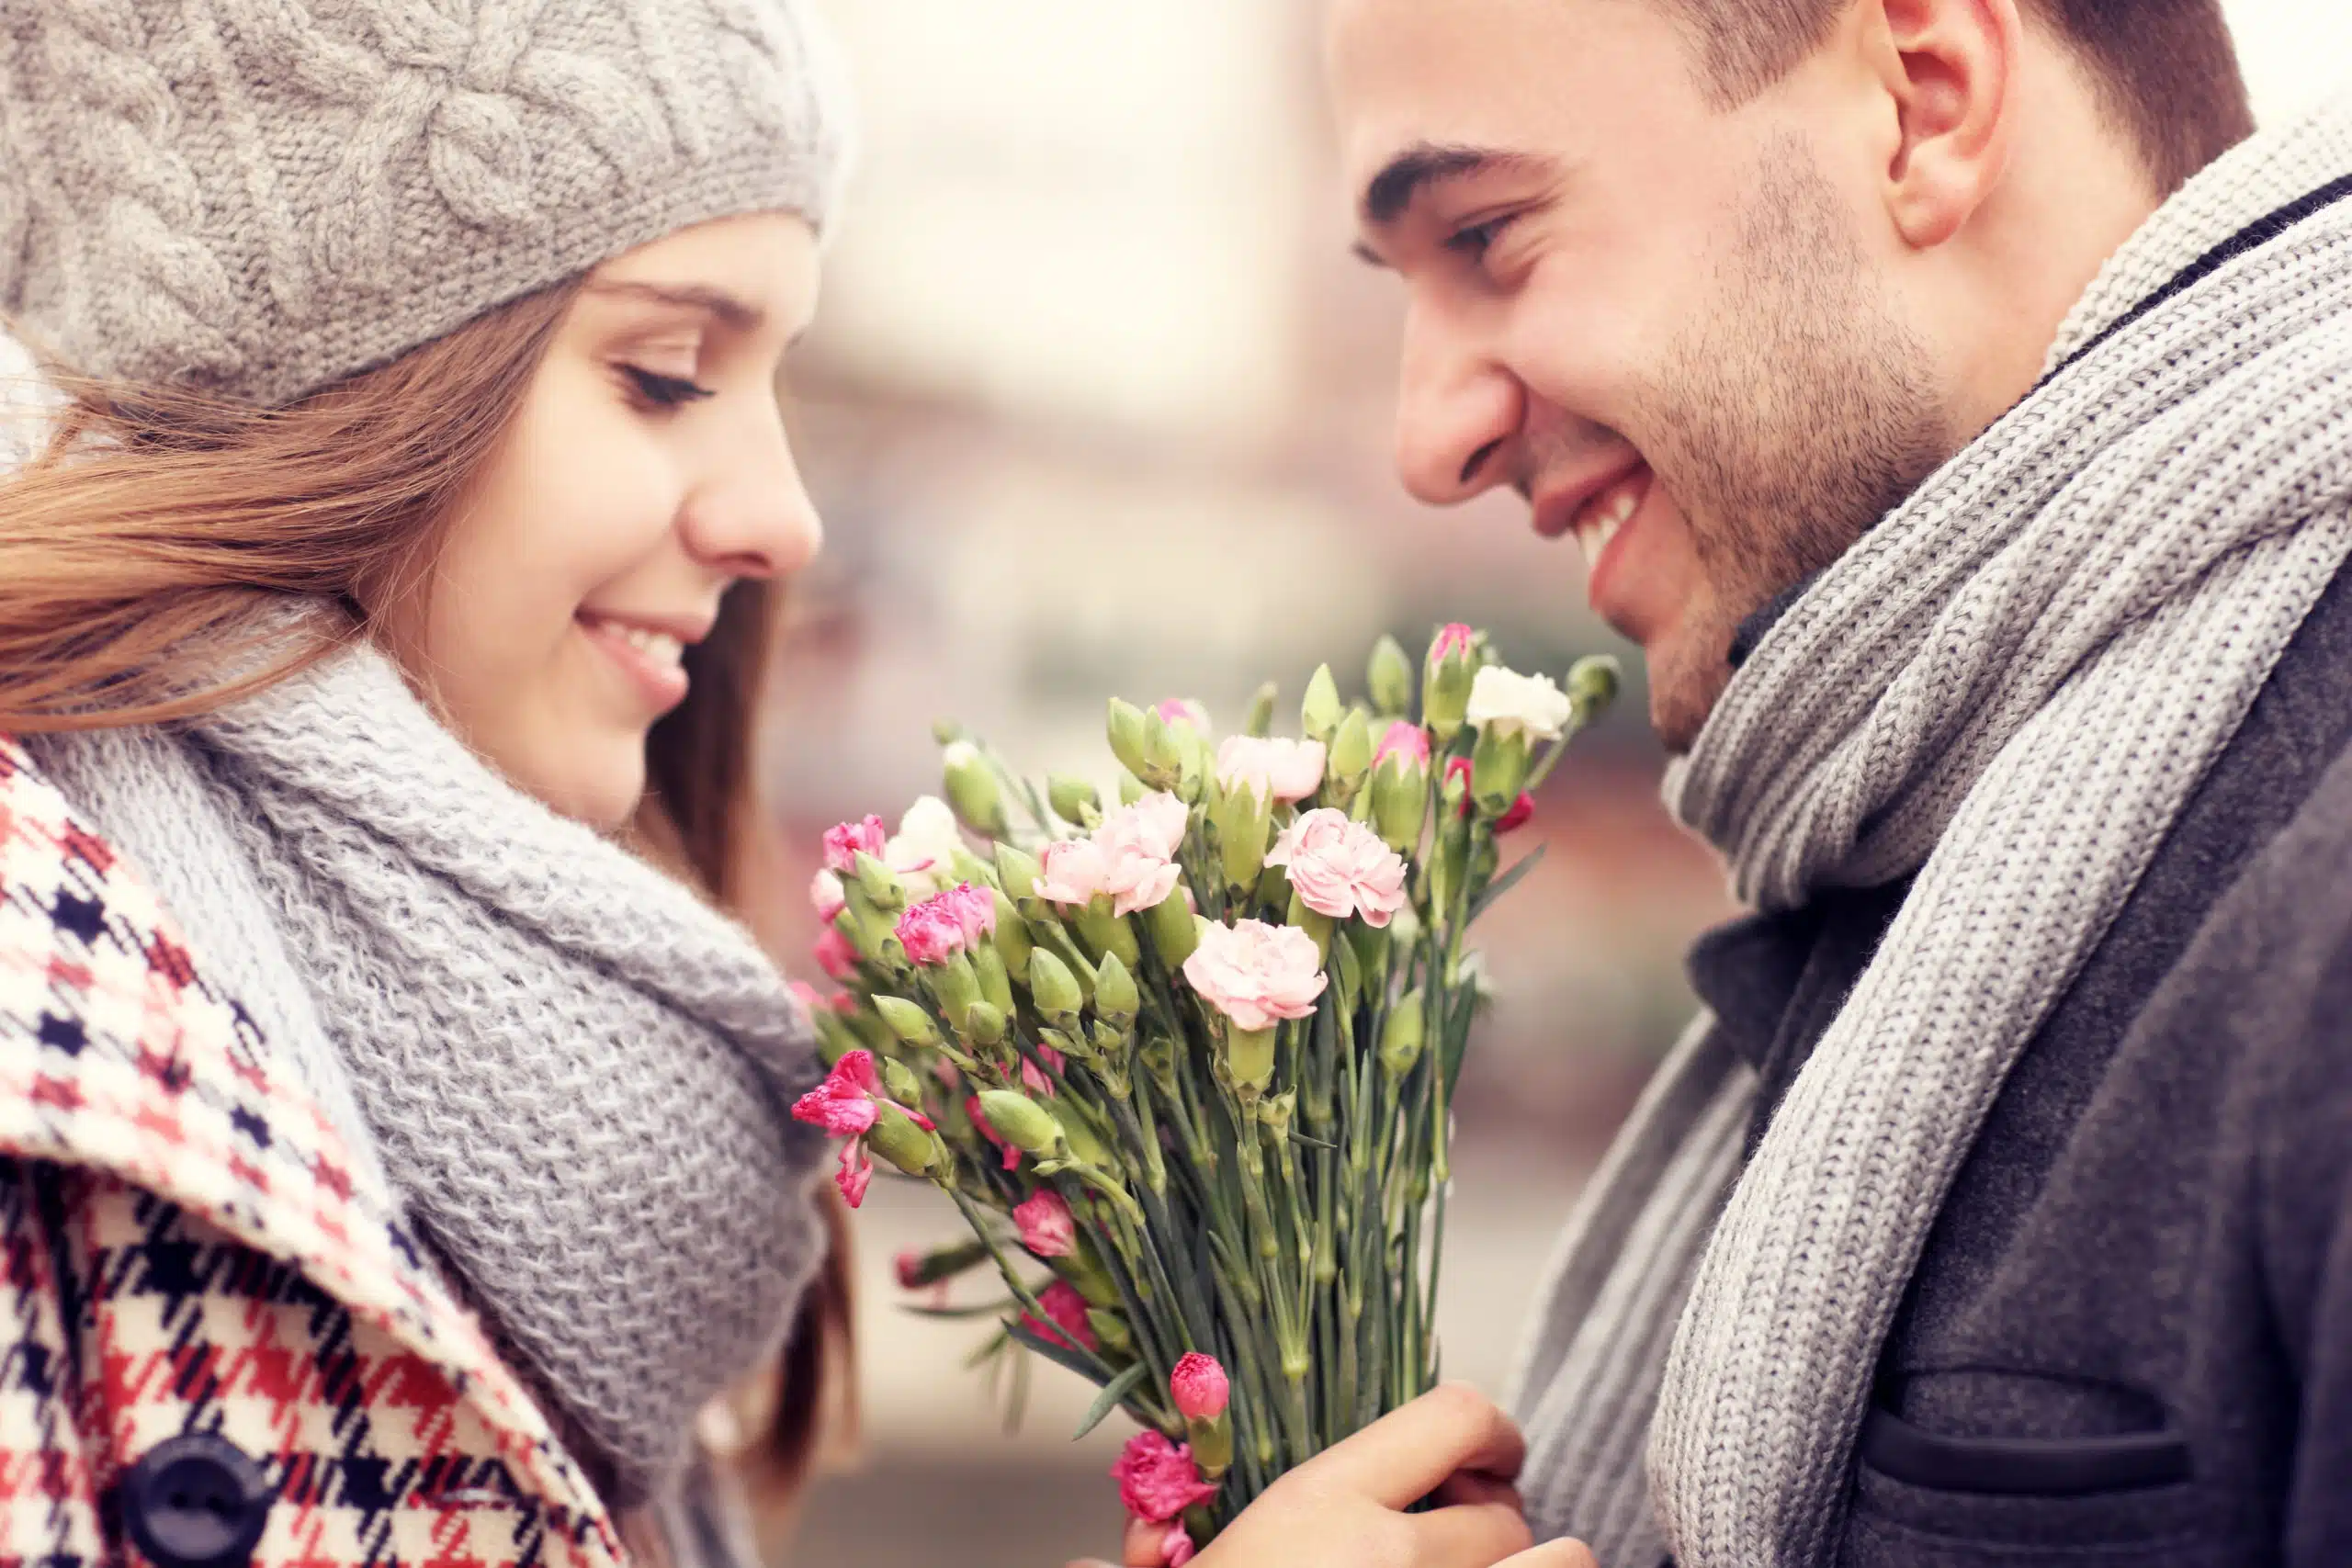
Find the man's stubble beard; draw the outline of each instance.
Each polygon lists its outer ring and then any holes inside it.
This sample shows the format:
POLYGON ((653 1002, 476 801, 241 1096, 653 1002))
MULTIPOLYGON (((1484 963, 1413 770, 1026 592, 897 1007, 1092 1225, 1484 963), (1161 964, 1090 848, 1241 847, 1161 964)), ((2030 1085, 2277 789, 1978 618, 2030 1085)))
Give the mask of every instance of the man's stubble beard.
POLYGON ((1895 315, 1849 231, 1850 219, 1801 140, 1791 136, 1766 152, 1713 303, 1669 349, 1661 375, 1642 400, 1650 416, 1647 460, 1689 525, 1702 580, 1703 603, 1690 605, 1677 632, 1649 652, 1653 722, 1670 752, 1687 752, 1729 680, 1728 649, 1736 626, 1777 594, 1833 563, 1951 455, 1950 423, 1922 346, 1895 315))

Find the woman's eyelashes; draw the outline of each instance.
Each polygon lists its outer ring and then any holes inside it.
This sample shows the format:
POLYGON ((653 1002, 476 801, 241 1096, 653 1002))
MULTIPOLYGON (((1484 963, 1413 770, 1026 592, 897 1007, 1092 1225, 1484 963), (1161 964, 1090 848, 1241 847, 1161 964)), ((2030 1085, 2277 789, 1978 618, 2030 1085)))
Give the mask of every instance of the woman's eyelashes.
POLYGON ((646 405, 662 409, 673 409, 715 396, 715 389, 685 378, 661 374, 636 366, 621 366, 636 394, 646 405))

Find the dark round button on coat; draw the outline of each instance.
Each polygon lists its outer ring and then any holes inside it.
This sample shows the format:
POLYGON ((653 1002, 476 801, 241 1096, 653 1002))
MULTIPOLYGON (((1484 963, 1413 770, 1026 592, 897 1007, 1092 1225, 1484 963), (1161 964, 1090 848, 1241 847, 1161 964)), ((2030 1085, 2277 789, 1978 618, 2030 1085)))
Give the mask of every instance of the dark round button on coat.
POLYGON ((119 1493, 123 1525, 134 1546, 159 1568, 238 1568, 248 1562, 266 1527, 277 1491, 253 1459, 225 1438, 213 1434, 187 1434, 158 1443, 124 1473, 119 1493))

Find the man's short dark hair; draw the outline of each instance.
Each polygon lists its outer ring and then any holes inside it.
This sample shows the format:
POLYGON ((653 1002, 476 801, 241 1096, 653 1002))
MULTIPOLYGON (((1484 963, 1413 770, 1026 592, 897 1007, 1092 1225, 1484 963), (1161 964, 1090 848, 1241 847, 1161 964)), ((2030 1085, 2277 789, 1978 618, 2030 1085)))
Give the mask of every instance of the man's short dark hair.
MULTIPOLYGON (((2160 193, 2168 196, 2220 154, 2252 133, 2254 119, 2221 0, 2020 0, 2021 8, 2054 29, 2087 68, 2109 119, 2127 131, 2141 152, 2160 193)), ((1781 79, 1825 39, 1832 24, 1853 0, 1665 0, 1690 30, 1712 87, 1726 104, 1742 102, 1781 79)))

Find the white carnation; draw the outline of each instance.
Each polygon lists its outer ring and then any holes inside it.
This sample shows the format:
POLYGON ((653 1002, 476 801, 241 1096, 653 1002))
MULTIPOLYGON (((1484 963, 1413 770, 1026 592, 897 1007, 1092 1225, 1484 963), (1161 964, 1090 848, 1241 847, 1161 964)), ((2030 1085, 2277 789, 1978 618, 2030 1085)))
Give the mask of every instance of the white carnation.
POLYGON ((1547 675, 1523 675, 1498 666, 1487 666, 1477 671, 1465 710, 1466 721, 1483 731, 1491 728, 1505 736, 1522 731, 1546 741, 1560 738, 1572 714, 1570 700, 1547 675))

